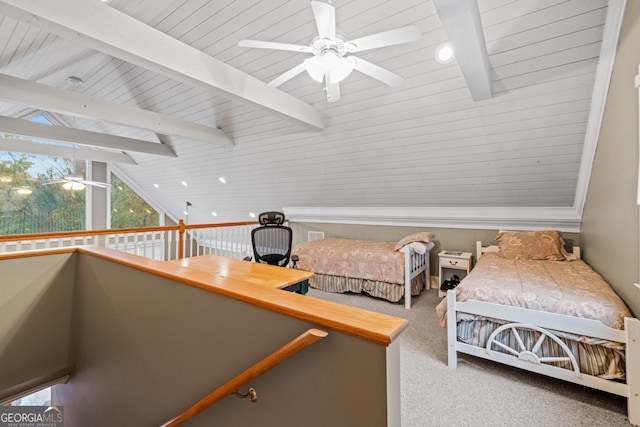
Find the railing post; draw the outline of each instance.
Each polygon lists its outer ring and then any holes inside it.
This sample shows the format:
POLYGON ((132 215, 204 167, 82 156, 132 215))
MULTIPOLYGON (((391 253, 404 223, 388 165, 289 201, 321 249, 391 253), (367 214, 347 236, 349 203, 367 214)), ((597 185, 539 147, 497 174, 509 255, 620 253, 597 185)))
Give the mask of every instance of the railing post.
POLYGON ((179 221, 179 232, 178 253, 178 259, 182 259, 184 255, 184 235, 186 228, 184 222, 181 218, 179 221))

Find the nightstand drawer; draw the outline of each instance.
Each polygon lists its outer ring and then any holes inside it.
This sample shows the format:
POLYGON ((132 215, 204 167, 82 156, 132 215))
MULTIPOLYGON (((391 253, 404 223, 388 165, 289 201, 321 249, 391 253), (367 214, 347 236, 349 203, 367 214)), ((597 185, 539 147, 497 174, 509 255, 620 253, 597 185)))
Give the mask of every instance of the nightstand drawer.
POLYGON ((441 267, 459 269, 468 271, 470 266, 470 259, 466 259, 456 258, 452 257, 440 256, 439 261, 441 267))

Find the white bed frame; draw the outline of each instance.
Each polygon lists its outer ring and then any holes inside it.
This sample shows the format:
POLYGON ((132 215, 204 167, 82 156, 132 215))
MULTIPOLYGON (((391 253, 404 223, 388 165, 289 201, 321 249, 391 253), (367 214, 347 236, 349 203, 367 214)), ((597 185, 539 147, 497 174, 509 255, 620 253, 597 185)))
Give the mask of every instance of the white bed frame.
MULTIPOLYGON (((599 321, 570 316, 477 301, 456 302, 456 290, 448 290, 447 298, 448 366, 454 370, 457 366, 457 352, 464 353, 494 361, 626 397, 628 401, 628 418, 631 424, 640 425, 640 320, 636 318, 625 318, 625 330, 618 330, 609 328, 599 321), (538 347, 547 339, 553 340, 566 350, 566 354, 571 354, 568 348, 550 330, 560 331, 618 342, 625 344, 626 383, 609 380, 581 373, 579 365, 573 357, 541 358, 535 354, 538 347), (482 348, 457 341, 457 314, 460 312, 500 319, 510 322, 500 327, 490 336, 486 347, 482 348), (510 348, 500 343, 496 344, 511 354, 497 352, 492 347, 494 337, 500 332, 506 329, 511 329, 517 341, 519 336, 515 328, 535 330, 542 334, 540 339, 533 348, 525 348, 521 340, 518 348, 510 348), (560 360, 570 361, 573 366, 572 370, 555 367, 546 363, 560 360)), ((483 253, 499 251, 497 246, 482 247, 481 242, 477 242, 477 254, 478 260, 483 253)), ((574 248, 574 255, 580 256, 579 248, 574 248)))
POLYGON ((411 280, 423 272, 425 275, 426 288, 429 289, 430 285, 430 269, 429 260, 430 252, 434 245, 431 241, 424 254, 417 253, 412 249, 411 245, 406 245, 398 251, 405 253, 404 281, 405 291, 404 295, 405 301, 405 309, 411 309, 411 280))

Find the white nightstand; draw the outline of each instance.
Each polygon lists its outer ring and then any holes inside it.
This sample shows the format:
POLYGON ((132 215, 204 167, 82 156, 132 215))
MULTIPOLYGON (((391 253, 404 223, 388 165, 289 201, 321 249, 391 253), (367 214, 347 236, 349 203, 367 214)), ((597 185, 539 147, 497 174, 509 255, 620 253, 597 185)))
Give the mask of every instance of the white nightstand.
MULTIPOLYGON (((445 280, 450 280, 455 274, 461 279, 465 277, 471 270, 472 266, 472 252, 452 251, 441 251, 438 255, 439 259, 439 287, 440 287, 445 280)), ((442 297, 446 296, 446 290, 443 291, 439 289, 439 296, 442 297)))

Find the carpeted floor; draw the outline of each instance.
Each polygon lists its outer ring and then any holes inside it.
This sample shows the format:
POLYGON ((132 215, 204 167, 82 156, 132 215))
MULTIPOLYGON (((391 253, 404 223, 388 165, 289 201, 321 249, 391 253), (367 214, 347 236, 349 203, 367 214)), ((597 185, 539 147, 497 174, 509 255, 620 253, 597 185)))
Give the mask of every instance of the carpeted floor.
POLYGON ((359 294, 334 294, 310 289, 309 296, 341 303, 408 319, 411 324, 401 336, 401 381, 402 427, 456 426, 630 426, 627 420, 626 399, 617 396, 466 355, 459 356, 457 370, 449 369, 447 365, 446 330, 439 326, 434 308, 439 301, 437 290, 428 290, 413 299, 413 308, 407 311, 401 303, 393 304, 383 300, 359 294))

